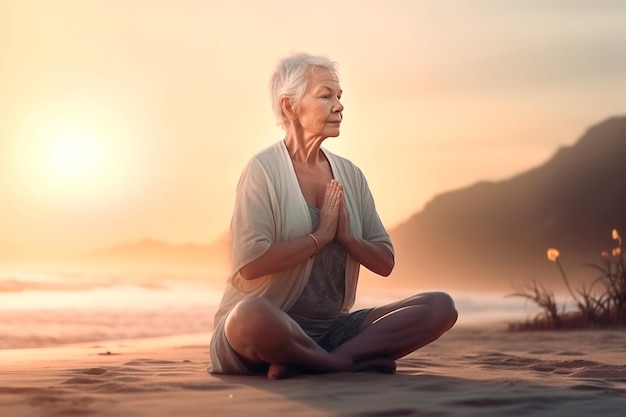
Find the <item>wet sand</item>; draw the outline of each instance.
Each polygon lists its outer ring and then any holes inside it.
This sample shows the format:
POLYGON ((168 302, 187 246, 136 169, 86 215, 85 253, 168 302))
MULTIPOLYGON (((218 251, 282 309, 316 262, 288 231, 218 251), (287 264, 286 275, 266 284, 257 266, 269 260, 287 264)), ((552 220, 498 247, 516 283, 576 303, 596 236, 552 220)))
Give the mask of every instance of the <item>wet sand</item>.
POLYGON ((361 416, 365 417, 414 416, 622 416, 626 407, 626 330, 510 333, 504 324, 481 328, 474 325, 456 327, 436 342, 398 361, 397 374, 345 373, 326 375, 301 375, 287 380, 269 381, 264 376, 212 376, 205 371, 209 363, 208 343, 210 334, 118 341, 94 344, 79 344, 51 348, 0 350, 0 414, 4 417, 45 416, 270 416, 361 416))

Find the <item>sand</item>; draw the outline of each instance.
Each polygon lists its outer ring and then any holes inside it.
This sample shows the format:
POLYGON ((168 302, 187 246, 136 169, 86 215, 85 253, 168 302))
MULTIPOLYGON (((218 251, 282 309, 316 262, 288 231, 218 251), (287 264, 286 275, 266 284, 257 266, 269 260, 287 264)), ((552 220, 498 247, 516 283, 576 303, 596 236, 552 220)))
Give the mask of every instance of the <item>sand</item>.
POLYGON ((626 330, 508 333, 503 325, 490 325, 486 327, 462 326, 455 328, 438 341, 399 361, 397 374, 343 373, 328 375, 302 375, 288 380, 268 381, 264 377, 212 376, 206 373, 209 360, 207 344, 210 334, 204 334, 45 348, 0 351, 0 417, 49 416, 350 416, 374 417, 413 416, 623 416, 626 411, 626 330))

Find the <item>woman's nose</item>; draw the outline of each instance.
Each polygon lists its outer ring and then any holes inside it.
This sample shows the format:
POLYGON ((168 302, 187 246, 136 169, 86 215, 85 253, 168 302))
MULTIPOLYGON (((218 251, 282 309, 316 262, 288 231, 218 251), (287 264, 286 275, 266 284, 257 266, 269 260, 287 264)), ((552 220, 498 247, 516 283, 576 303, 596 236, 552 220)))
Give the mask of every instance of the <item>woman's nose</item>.
POLYGON ((344 107, 339 98, 335 98, 335 103, 333 107, 333 110, 337 112, 342 112, 344 109, 344 107))

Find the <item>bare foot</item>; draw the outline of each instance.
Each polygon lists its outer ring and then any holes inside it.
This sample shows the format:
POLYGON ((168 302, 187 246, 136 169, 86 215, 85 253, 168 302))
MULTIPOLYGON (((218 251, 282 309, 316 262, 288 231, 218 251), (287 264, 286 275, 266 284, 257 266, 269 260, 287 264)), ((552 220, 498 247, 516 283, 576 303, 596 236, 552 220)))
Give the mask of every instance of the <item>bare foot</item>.
POLYGON ((267 374, 268 379, 273 380, 284 379, 299 374, 298 370, 294 367, 278 363, 272 363, 269 367, 267 374))
POLYGON ((356 363, 351 369, 352 372, 375 372, 389 374, 394 374, 396 371, 396 365, 395 360, 383 357, 377 358, 369 359, 356 363))

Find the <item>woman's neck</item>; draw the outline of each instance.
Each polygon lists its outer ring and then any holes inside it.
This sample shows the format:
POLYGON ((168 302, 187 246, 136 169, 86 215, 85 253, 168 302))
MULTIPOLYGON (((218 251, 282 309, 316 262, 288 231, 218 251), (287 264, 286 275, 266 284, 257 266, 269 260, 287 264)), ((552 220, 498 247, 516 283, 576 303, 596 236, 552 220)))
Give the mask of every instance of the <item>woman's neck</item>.
POLYGON ((302 135, 298 135, 293 132, 288 132, 284 139, 288 152, 293 162, 296 163, 305 165, 309 167, 314 167, 320 163, 325 162, 325 158, 320 149, 323 139, 315 138, 307 138, 302 135))

